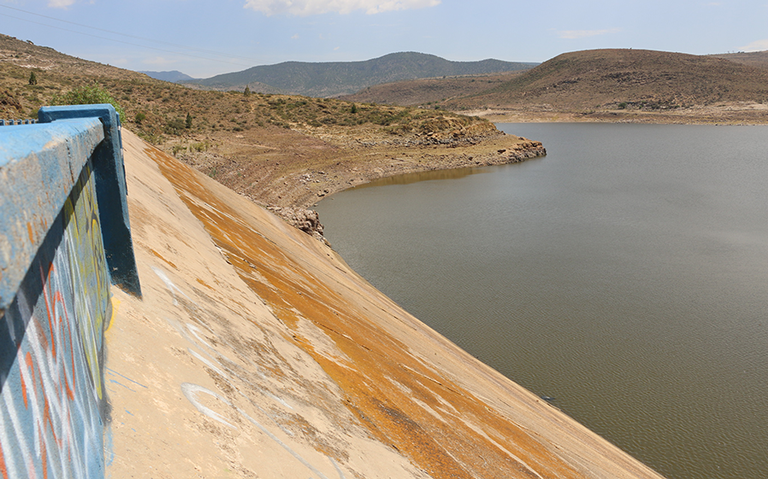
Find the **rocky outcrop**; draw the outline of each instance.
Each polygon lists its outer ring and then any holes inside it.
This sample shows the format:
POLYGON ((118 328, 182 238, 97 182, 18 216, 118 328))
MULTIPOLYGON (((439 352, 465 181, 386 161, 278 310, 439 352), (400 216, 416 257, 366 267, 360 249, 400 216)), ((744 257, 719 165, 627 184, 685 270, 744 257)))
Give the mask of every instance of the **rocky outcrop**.
POLYGON ((322 225, 317 212, 309 208, 318 201, 335 193, 379 179, 403 174, 473 167, 491 166, 517 163, 546 155, 546 150, 541 142, 502 133, 494 129, 494 133, 480 136, 462 135, 462 133, 416 137, 411 137, 408 144, 382 144, 380 138, 375 144, 358 146, 373 153, 367 161, 350 164, 345 162, 328 165, 322 170, 308 170, 288 176, 275 176, 268 186, 260 191, 260 196, 245 194, 250 200, 261 204, 291 225, 324 242, 322 225))
MULTIPOLYGON (((408 147, 409 154, 402 156, 390 155, 362 163, 330 165, 327 170, 311 171, 274 181, 275 194, 281 201, 288 202, 290 206, 278 206, 268 201, 269 209, 292 225, 318 239, 323 239, 323 227, 320 223, 317 212, 307 208, 326 196, 379 179, 403 174, 471 167, 493 166, 517 163, 547 155, 543 143, 501 133, 477 141, 477 145, 469 143, 471 137, 451 140, 447 138, 435 138, 434 142, 455 141, 446 148, 445 142, 430 147, 425 144, 398 145, 408 147)), ((251 197, 255 202, 259 199, 251 197)))
POLYGON ((320 240, 325 241, 323 237, 323 226, 319 220, 319 215, 316 210, 293 207, 282 207, 268 204, 267 209, 283 219, 292 226, 320 240))
POLYGON ((546 156, 546 150, 541 142, 524 139, 524 141, 510 148, 505 148, 497 150, 498 160, 491 157, 486 159, 488 165, 507 164, 518 163, 529 159, 546 156))

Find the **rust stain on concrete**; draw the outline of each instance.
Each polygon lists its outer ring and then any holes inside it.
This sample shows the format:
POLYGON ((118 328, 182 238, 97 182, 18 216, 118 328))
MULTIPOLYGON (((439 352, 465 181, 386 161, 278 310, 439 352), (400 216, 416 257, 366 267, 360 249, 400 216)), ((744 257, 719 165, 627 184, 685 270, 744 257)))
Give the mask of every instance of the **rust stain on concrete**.
POLYGON ((161 260, 169 266, 173 268, 174 269, 178 269, 177 267, 172 261, 168 260, 159 253, 150 247, 149 250, 153 255, 161 260))
POLYGON ((374 438, 394 448, 431 476, 438 478, 510 477, 567 478, 584 477, 581 473, 533 434, 508 419, 412 353, 407 346, 371 320, 373 301, 367 305, 344 296, 313 275, 301 264, 251 226, 246 218, 208 190, 196 174, 158 150, 147 148, 146 153, 155 161, 189 209, 202 224, 227 260, 252 290, 258 294, 292 333, 293 340, 317 362, 345 393, 347 407, 374 438), (302 321, 308 321, 325 332, 333 341, 338 352, 332 355, 318 349, 301 332, 302 321))
POLYGON ((352 271, 332 250, 223 186, 154 149, 124 129, 123 133, 132 228, 144 293, 141 301, 113 286, 112 292, 122 304, 107 337, 109 353, 107 384, 113 408, 112 435, 115 459, 109 470, 110 477, 260 477, 371 478, 524 477, 657 478, 661 477, 595 434, 483 364, 414 318, 352 271))

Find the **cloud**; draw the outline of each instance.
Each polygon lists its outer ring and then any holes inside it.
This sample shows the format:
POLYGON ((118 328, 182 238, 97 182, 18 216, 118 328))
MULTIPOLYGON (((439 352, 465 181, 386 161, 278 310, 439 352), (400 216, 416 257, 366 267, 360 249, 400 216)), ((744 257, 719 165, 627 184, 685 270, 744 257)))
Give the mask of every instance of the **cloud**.
POLYGON ((609 34, 617 33, 621 30, 618 28, 610 28, 612 29, 594 30, 576 30, 558 31, 560 38, 565 39, 578 39, 602 35, 609 34))
POLYGON ((750 52, 768 50, 768 38, 763 40, 758 40, 751 43, 745 46, 739 47, 739 50, 742 51, 750 52))
POLYGON ((48 7, 53 8, 58 8, 65 9, 74 4, 76 0, 49 0, 48 3, 48 7))
MULTIPOLYGON (((305 16, 329 13, 349 14, 354 11, 361 10, 368 14, 375 14, 384 12, 432 7, 439 5, 442 0, 246 0, 243 8, 249 8, 268 16, 282 14, 305 16)), ((63 2, 72 0, 50 0, 63 2)))

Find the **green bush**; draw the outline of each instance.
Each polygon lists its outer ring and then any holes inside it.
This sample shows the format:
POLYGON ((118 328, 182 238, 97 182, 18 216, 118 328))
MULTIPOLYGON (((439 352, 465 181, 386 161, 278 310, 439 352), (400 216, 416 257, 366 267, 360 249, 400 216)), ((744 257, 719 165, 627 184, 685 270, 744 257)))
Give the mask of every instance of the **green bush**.
POLYGON ((53 96, 51 103, 54 105, 71 105, 100 104, 107 103, 113 105, 116 111, 120 114, 121 118, 125 118, 125 111, 107 91, 97 83, 78 87, 64 94, 57 94, 53 96))
POLYGON ((202 152, 207 150, 210 144, 206 141, 202 142, 194 143, 191 146, 191 148, 198 152, 202 152))
POLYGON ((166 124, 166 133, 176 135, 180 135, 181 130, 185 129, 186 123, 184 119, 180 118, 176 118, 169 120, 166 124))

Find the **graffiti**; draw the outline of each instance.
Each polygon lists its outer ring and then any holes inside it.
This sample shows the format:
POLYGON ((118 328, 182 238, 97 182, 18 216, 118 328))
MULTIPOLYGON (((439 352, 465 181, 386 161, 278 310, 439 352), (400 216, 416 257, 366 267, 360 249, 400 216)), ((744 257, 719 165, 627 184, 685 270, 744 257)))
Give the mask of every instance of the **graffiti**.
MULTIPOLYGON (((243 393, 235 380, 246 382, 251 389, 289 409, 293 409, 286 401, 242 378, 232 366, 233 362, 213 348, 201 333, 200 328, 192 324, 182 324, 167 318, 168 324, 178 332, 192 347, 187 349, 188 353, 213 371, 256 410, 271 420, 274 426, 290 437, 295 434, 280 425, 270 413, 243 393)), ((194 383, 182 383, 181 387, 182 393, 199 412, 231 429, 238 428, 225 418, 226 414, 217 412, 203 404, 197 397, 201 394, 211 396, 227 409, 229 414, 236 414, 256 427, 272 441, 277 444, 320 479, 329 479, 324 474, 261 423, 235 404, 213 391, 194 383)), ((165 284, 172 296, 174 304, 178 304, 177 294, 191 300, 160 268, 152 267, 153 271, 165 284)), ((327 457, 333 466, 340 479, 346 479, 342 470, 333 458, 327 457)), ((263 378, 264 372, 256 365, 251 363, 254 372, 263 378)), ((218 341, 231 347, 224 338, 218 337, 218 341)))
POLYGON ((51 226, 13 302, 0 321, 0 478, 88 478, 104 476, 104 426, 108 418, 107 402, 104 384, 103 330, 110 313, 109 279, 104 252, 92 171, 88 162, 61 212, 51 226))
MULTIPOLYGON (((234 405, 216 393, 196 384, 188 383, 183 383, 181 386, 182 391, 185 396, 195 407, 198 411, 215 420, 233 429, 237 429, 224 419, 223 416, 203 405, 197 399, 197 394, 202 393, 207 394, 217 399, 235 410, 245 419, 253 424, 273 441, 283 448, 297 460, 315 474, 321 479, 328 479, 325 475, 292 449, 266 428, 240 408, 234 405)), ((341 479, 345 479, 343 473, 336 462, 332 458, 328 458, 335 468, 341 479)))

